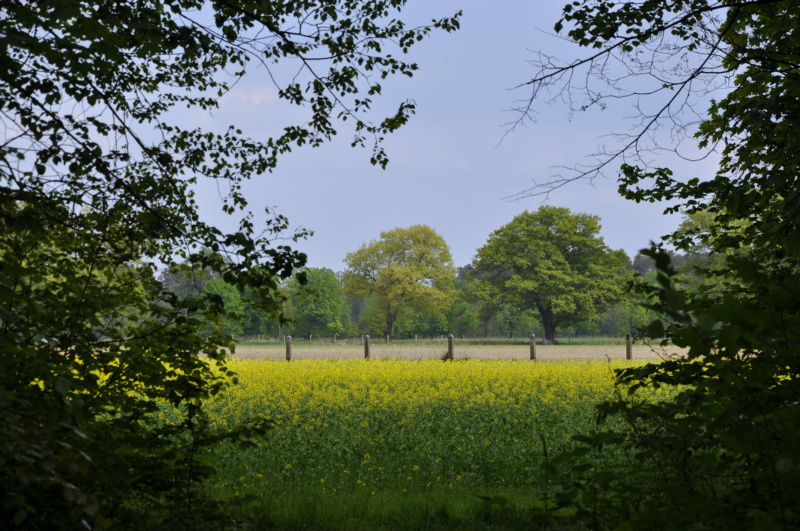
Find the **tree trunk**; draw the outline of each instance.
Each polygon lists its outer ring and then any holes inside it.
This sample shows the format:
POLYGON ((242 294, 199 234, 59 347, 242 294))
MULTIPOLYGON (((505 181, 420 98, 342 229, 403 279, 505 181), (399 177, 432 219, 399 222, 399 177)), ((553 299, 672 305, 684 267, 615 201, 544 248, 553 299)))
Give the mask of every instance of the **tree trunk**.
POLYGON ((386 322, 386 332, 390 339, 390 341, 393 337, 393 330, 394 318, 391 317, 387 317, 386 322))
POLYGON ((551 342, 555 342, 555 334, 556 326, 554 318, 551 311, 542 311, 540 308, 540 315, 544 329, 545 336, 545 340, 551 342))
POLYGON ((399 310, 393 308, 391 304, 387 302, 386 311, 386 334, 390 340, 393 339, 393 326, 398 316, 399 310))

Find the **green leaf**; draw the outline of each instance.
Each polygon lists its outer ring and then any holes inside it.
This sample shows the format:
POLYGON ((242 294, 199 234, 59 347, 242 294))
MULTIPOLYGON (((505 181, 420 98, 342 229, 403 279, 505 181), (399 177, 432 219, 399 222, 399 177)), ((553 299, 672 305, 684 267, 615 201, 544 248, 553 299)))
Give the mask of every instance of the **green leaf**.
POLYGON ((55 381, 54 385, 54 389, 59 395, 65 396, 69 393, 72 387, 72 383, 68 380, 62 377, 58 377, 55 381))

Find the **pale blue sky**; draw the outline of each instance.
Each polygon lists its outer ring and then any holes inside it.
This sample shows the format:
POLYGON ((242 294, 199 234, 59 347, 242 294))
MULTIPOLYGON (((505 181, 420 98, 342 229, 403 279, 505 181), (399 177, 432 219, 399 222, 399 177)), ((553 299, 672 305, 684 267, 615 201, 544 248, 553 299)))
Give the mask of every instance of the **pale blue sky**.
MULTIPOLYGON (((315 236, 294 246, 309 255, 308 266, 344 270, 344 256, 388 229, 426 223, 442 235, 449 244, 456 266, 467 265, 490 234, 524 210, 536 210, 543 200, 532 198, 510 202, 502 200, 557 172, 557 167, 591 162, 587 156, 613 141, 602 136, 631 128, 625 117, 634 114, 629 106, 569 116, 566 106, 544 106, 538 121, 503 138, 503 125, 516 116, 508 109, 527 92, 511 88, 529 79, 533 72, 525 60, 533 58, 532 50, 542 50, 563 57, 581 52, 547 33, 556 21, 565 0, 522 1, 444 0, 412 3, 409 14, 424 21, 463 9, 462 29, 454 34, 437 33, 414 49, 411 58, 421 69, 412 79, 398 79, 384 83, 384 95, 374 109, 386 112, 408 97, 417 103, 417 115, 384 143, 391 161, 386 171, 369 164, 370 150, 349 148, 350 132, 342 129, 337 140, 319 149, 303 148, 285 156, 274 173, 250 182, 244 187, 254 212, 268 206, 288 217, 292 225, 315 231, 315 236)), ((600 216, 603 227, 601 234, 610 247, 625 250, 631 257, 649 242, 672 230, 680 220, 679 216, 662 216, 664 205, 638 205, 618 197, 615 180, 573 184, 550 195, 546 203, 600 216)), ((263 70, 252 72, 227 95, 213 117, 194 112, 190 119, 214 127, 235 123, 256 139, 278 132, 297 113, 278 100, 263 70)), ((714 170, 712 159, 693 165, 673 163, 688 176, 707 175, 714 170)), ((216 191, 203 187, 198 197, 210 217, 216 191)))

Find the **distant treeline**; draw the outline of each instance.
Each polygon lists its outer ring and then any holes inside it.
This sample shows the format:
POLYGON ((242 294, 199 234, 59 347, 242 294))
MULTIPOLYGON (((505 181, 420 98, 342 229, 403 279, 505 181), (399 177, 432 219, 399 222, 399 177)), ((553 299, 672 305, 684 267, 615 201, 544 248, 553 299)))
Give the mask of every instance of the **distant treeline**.
MULTIPOLYGON (((281 324, 255 308, 247 293, 243 295, 216 275, 200 272, 162 273, 161 280, 179 296, 202 293, 213 293, 223 298, 227 307, 239 316, 229 318, 223 326, 240 339, 282 340, 287 335, 300 339, 328 340, 349 338, 354 339, 366 335, 376 338, 386 337, 386 325, 380 298, 348 294, 343 290, 342 275, 327 268, 306 268, 304 272, 308 282, 303 287, 294 276, 280 288, 286 298, 287 315, 293 323, 281 324)), ((392 340, 423 340, 445 337, 448 333, 479 345, 483 339, 487 344, 526 342, 531 332, 543 339, 542 323, 535 311, 519 309, 511 304, 491 304, 481 299, 474 291, 475 284, 470 277, 472 265, 460 267, 452 283, 457 295, 449 310, 436 314, 411 306, 401 312, 394 325, 392 340)), ((558 328, 558 337, 562 343, 566 341, 602 344, 624 336, 649 323, 653 318, 640 305, 635 296, 627 295, 594 318, 558 328)), ((655 266, 651 258, 638 253, 626 267, 630 272, 637 273, 646 279, 654 274, 655 266)), ((702 253, 692 255, 672 253, 673 264, 689 272, 707 259, 702 253)))

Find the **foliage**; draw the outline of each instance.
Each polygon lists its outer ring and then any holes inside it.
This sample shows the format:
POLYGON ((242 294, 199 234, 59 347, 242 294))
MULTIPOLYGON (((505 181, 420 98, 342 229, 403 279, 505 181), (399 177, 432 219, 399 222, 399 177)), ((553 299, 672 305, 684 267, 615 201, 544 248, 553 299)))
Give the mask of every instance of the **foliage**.
POLYGON ((537 311, 541 319, 546 339, 554 340, 556 327, 593 318, 601 311, 620 297, 628 258, 623 251, 611 251, 598 235, 600 228, 598 217, 586 214, 574 214, 565 208, 542 206, 535 212, 525 212, 515 217, 511 222, 492 233, 484 246, 479 249, 475 258, 473 275, 480 280, 484 299, 537 311))
POLYGON ((479 330, 480 322, 477 314, 468 302, 464 300, 463 296, 459 296, 448 313, 449 327, 457 337, 465 337, 468 335, 472 337, 479 335, 479 330))
MULTIPOLYGON (((212 292, 222 296, 222 300, 226 315, 215 318, 224 331, 234 336, 247 335, 265 335, 280 336, 282 317, 262 308, 259 292, 248 285, 241 292, 234 286, 222 280, 219 274, 204 268, 185 262, 163 270, 159 273, 158 278, 165 288, 177 296, 182 303, 186 304, 187 300, 201 298, 212 292)), ((283 310, 290 315, 291 302, 286 291, 286 280, 280 279, 276 292, 270 296, 277 297, 285 302, 283 310)), ((202 251, 207 254, 208 250, 202 251)))
POLYGON ((450 307, 453 298, 452 287, 455 271, 449 249, 444 239, 428 226, 417 225, 406 228, 398 228, 380 233, 380 238, 362 246, 359 250, 347 254, 345 261, 348 267, 343 276, 345 290, 355 295, 371 295, 377 298, 386 327, 386 334, 392 337, 394 325, 403 311, 411 307, 425 310, 434 315, 445 311, 450 307))
POLYGON ((212 325, 220 328, 223 333, 233 336, 241 335, 243 331, 243 321, 245 317, 245 304, 238 290, 233 285, 228 283, 221 279, 212 279, 205 283, 203 287, 203 291, 206 296, 219 298, 215 302, 222 305, 223 311, 223 315, 219 316, 219 320, 212 325))
MULTIPOLYGON (((475 280, 459 273, 453 285, 455 289, 453 302, 446 314, 430 312, 423 308, 410 308, 400 313, 393 327, 393 338, 411 338, 434 337, 451 333, 459 337, 514 337, 521 334, 526 337, 532 332, 540 334, 541 326, 533 312, 519 310, 507 304, 496 305, 491 301, 480 300, 475 294, 475 280)), ((358 310, 356 322, 361 333, 377 337, 385 336, 385 319, 380 301, 374 297, 350 295, 349 299, 354 310, 358 310)), ((470 267, 458 269, 466 271, 470 267)))
POLYGON ((695 209, 690 213, 685 214, 684 219, 674 233, 666 238, 686 253, 682 254, 670 254, 671 263, 678 274, 674 279, 685 286, 685 290, 691 292, 701 290, 725 289, 723 277, 726 277, 728 267, 726 261, 728 256, 744 256, 749 252, 748 245, 744 239, 740 239, 739 245, 732 248, 716 249, 714 242, 724 233, 728 236, 738 237, 750 222, 746 220, 733 220, 727 229, 723 229, 717 222, 718 215, 711 211, 703 209, 695 209))
MULTIPOLYGON (((222 312, 218 307, 179 302, 171 292, 165 291, 148 267, 117 263, 118 255, 96 242, 87 242, 86 235, 59 224, 39 226, 44 206, 5 202, 2 212, 9 225, 26 228, 5 235, 1 242, 3 283, 2 385, 0 395, 0 444, 3 486, 2 520, 23 527, 69 527, 71 520, 91 522, 103 527, 143 517, 135 508, 150 507, 150 513, 163 515, 162 508, 180 499, 190 502, 195 485, 210 472, 196 460, 212 438, 200 404, 226 387, 225 371, 213 371, 231 338, 218 330, 205 331, 209 318, 222 312), (151 429, 150 418, 160 402, 182 405, 183 422, 176 426, 151 429)), ((260 421, 250 434, 263 433, 268 426, 260 421)))
POLYGON ((336 339, 336 337, 344 335, 346 333, 346 329, 339 319, 337 319, 327 324, 327 328, 333 338, 336 339))
POLYGON ((499 337, 504 336, 510 338, 517 336, 527 337, 531 333, 536 333, 542 337, 541 324, 535 312, 519 308, 499 299, 486 298, 483 287, 473 274, 475 267, 471 264, 459 268, 455 286, 458 296, 448 315, 451 330, 455 332, 457 336, 480 337, 499 337))
MULTIPOLYGON (((651 337, 667 336, 676 346, 689 347, 689 355, 657 365, 626 369, 617 374, 622 388, 630 391, 601 407, 599 420, 623 418, 629 427, 600 437, 586 436, 586 449, 595 455, 620 445, 633 451, 634 464, 619 474, 592 477, 575 468, 565 476, 574 485, 593 485, 594 501, 574 495, 574 505, 584 512, 592 506, 603 506, 603 514, 594 513, 594 527, 666 528, 789 529, 800 526, 800 453, 800 406, 798 389, 800 330, 800 243, 797 211, 800 198, 797 165, 800 72, 800 42, 796 29, 800 21, 798 3, 786 0, 613 2, 598 0, 567 5, 557 31, 569 25, 569 38, 596 49, 589 62, 610 65, 615 57, 635 58, 634 70, 649 71, 668 94, 669 101, 654 117, 645 117, 642 138, 664 117, 673 116, 672 102, 682 99, 692 105, 694 83, 726 85, 727 92, 710 102, 695 136, 700 149, 718 148, 722 159, 715 175, 689 179, 674 177, 671 169, 623 164, 619 191, 635 201, 672 201, 668 211, 685 210, 694 220, 667 240, 686 253, 703 244, 709 260, 698 280, 687 289, 663 249, 655 247, 644 253, 656 262, 655 282, 637 287, 664 321, 654 321, 646 333, 651 337), (640 405, 635 399, 642 390, 666 387, 678 391, 673 401, 640 405), (669 64, 681 65, 661 76, 669 64)), ((594 71, 616 91, 620 85, 603 69, 594 71)), ((627 95, 656 94, 638 90, 627 95)), ((560 73, 575 74, 571 66, 560 73)))
MULTIPOLYGON (((456 30, 457 16, 412 29, 395 17, 405 2, 205 2, 198 0, 87 1, 45 2, 17 0, 0 5, 0 117, 5 132, 0 147, 0 458, 0 521, 27 528, 68 528, 73 526, 192 527, 209 526, 213 504, 194 505, 199 486, 212 469, 200 450, 219 437, 262 436, 270 424, 262 418, 224 434, 212 430, 202 404, 225 387, 230 375, 222 363, 227 349, 233 349, 229 333, 206 326, 227 314, 223 296, 177 296, 154 277, 159 267, 203 271, 242 292, 249 289, 249 304, 275 319, 283 319, 281 281, 305 263, 305 255, 270 241, 288 228, 287 220, 266 211, 265 222, 248 212, 241 182, 274 169, 281 154, 301 145, 318 145, 336 133, 341 121, 352 125, 353 145, 373 144, 372 162, 384 166, 387 160, 379 141, 407 121, 415 106, 401 102, 395 114, 373 123, 366 112, 382 87, 377 81, 393 74, 412 75, 417 65, 396 58, 435 29, 456 30), (220 133, 177 122, 180 108, 210 112, 237 81, 257 62, 271 71, 281 101, 309 109, 297 124, 287 124, 275 138, 255 140, 233 126, 220 133), (214 181, 226 193, 221 210, 239 218, 237 228, 228 234, 201 220, 194 198, 194 185, 202 180, 214 181), (178 420, 167 428, 149 422, 161 402, 178 406, 178 420), (275 63, 295 63, 290 77, 283 80, 275 63)), ((299 231, 281 236, 292 240, 307 235, 299 231)))
POLYGON ((633 333, 646 327, 657 315, 650 313, 649 314, 639 301, 626 300, 611 307, 603 314, 603 318, 600 323, 600 334, 618 337, 625 337, 628 333, 633 333))
MULTIPOLYGON (((271 317, 269 313, 261 309, 258 297, 254 291, 248 287, 242 293, 242 299, 244 303, 244 320, 242 334, 246 336, 261 336, 282 337, 283 321, 279 318, 271 317)), ((284 312, 289 313, 287 307, 290 306, 285 288, 282 284, 278 291, 283 299, 287 301, 284 307, 284 312)))
POLYGON ((307 337, 311 335, 318 337, 325 337, 344 334, 346 329, 343 323, 349 323, 349 311, 340 280, 332 270, 325 268, 308 268, 304 270, 306 282, 304 286, 295 278, 291 279, 288 286, 292 300, 292 317, 294 324, 291 328, 291 334, 300 337, 307 337))
MULTIPOLYGON (((212 271, 192 266, 190 262, 187 261, 169 268, 166 268, 159 272, 158 279, 164 287, 177 296, 180 300, 184 300, 197 297, 204 292, 205 283, 213 279, 219 279, 220 275, 212 271)), ((205 249, 204 253, 209 255, 209 250, 205 249)))

